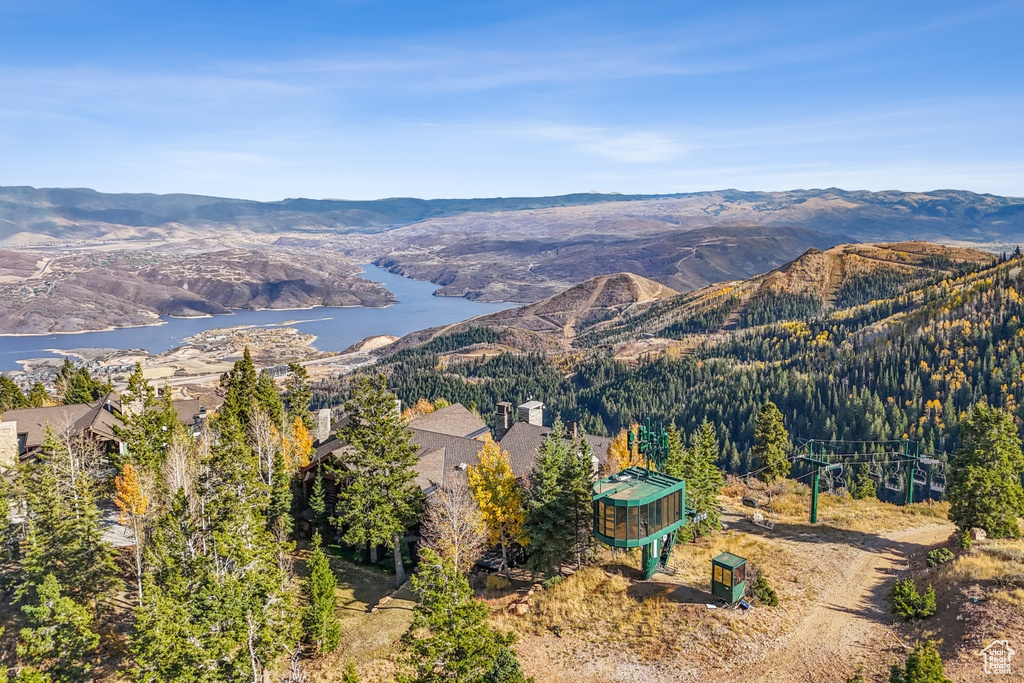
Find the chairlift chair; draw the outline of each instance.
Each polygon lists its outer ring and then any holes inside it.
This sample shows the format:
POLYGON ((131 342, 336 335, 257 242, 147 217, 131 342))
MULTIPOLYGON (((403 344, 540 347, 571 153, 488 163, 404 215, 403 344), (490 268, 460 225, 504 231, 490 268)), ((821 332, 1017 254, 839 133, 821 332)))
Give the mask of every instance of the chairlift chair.
POLYGON ((877 483, 881 483, 884 477, 884 474, 881 466, 873 456, 872 460, 868 467, 868 477, 877 483))
POLYGON ((769 530, 774 528, 776 521, 776 514, 771 506, 765 506, 754 511, 751 517, 751 521, 756 525, 769 530))
POLYGON ((776 521, 776 514, 771 504, 772 502, 773 494, 770 489, 766 491, 767 499, 760 498, 756 495, 749 485, 749 481, 746 481, 747 490, 742 499, 742 504, 747 507, 752 507, 754 510, 750 517, 751 522, 756 525, 769 530, 774 528, 776 521))
POLYGON ((835 488, 836 495, 841 495, 840 492, 843 492, 842 495, 845 495, 849 490, 848 484, 845 478, 841 476, 836 476, 834 480, 835 488))
POLYGON ((914 485, 918 487, 925 487, 928 483, 928 473, 918 465, 916 465, 912 476, 914 485))
POLYGON ((745 490, 742 496, 741 501, 742 505, 746 507, 754 508, 755 510, 760 508, 762 504, 762 500, 756 495, 756 493, 750 485, 749 476, 748 474, 744 479, 745 490))
POLYGON ((946 486, 946 478, 944 472, 944 467, 940 464, 940 469, 932 475, 930 483, 930 489, 937 493, 944 493, 946 486))
POLYGON ((902 474, 898 472, 894 472, 885 478, 884 485, 885 488, 892 491, 901 491, 904 487, 904 478, 902 474))

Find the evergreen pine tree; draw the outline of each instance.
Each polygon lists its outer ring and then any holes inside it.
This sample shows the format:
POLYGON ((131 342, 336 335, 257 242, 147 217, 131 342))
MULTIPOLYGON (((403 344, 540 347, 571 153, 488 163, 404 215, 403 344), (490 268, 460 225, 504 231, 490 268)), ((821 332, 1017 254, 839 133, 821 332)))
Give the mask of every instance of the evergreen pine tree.
POLYGON ((337 583, 335 575, 321 546, 321 538, 319 533, 315 531, 307 566, 309 577, 303 584, 303 592, 307 603, 303 616, 303 625, 306 638, 320 654, 332 652, 338 647, 340 639, 340 624, 336 616, 337 600, 335 592, 337 583))
POLYGON ((341 680, 341 683, 360 683, 360 681, 354 662, 350 660, 346 663, 346 667, 341 680))
POLYGON ((397 584, 401 585, 405 579, 400 540, 413 519, 420 499, 420 489, 414 484, 417 446, 411 442, 411 433, 400 418, 394 395, 388 391, 384 374, 374 378, 364 378, 358 381, 346 406, 350 421, 339 433, 351 446, 351 451, 342 457, 343 467, 336 473, 346 480, 339 486, 334 523, 343 530, 343 541, 355 545, 389 545, 393 550, 397 584))
POLYGON ((458 681, 465 683, 525 683, 521 671, 510 665, 509 660, 516 658, 509 648, 515 637, 495 632, 488 624, 489 609, 486 604, 473 598, 472 591, 464 575, 450 562, 428 548, 423 550, 418 572, 412 577, 412 589, 419 599, 413 613, 413 623, 405 638, 407 649, 406 661, 413 673, 400 679, 408 683, 433 683, 441 681, 458 681))
POLYGON ((904 669, 894 665, 891 670, 890 677, 890 683, 951 683, 950 679, 946 678, 942 661, 933 641, 928 641, 917 644, 912 652, 908 654, 904 669))
POLYGON ((592 524, 592 484, 595 467, 590 445, 581 432, 572 440, 561 478, 562 496, 564 500, 564 508, 568 511, 572 528, 571 549, 572 555, 575 559, 577 568, 581 567, 585 558, 589 555, 593 547, 592 524))
POLYGON ((292 492, 291 479, 287 471, 283 453, 279 450, 275 453, 274 460, 271 496, 267 511, 267 519, 268 527, 277 534, 278 538, 284 540, 291 533, 293 526, 291 515, 292 507, 292 492))
POLYGON ((784 425, 782 414, 774 403, 768 402, 763 406, 758 414, 754 434, 755 444, 752 449, 753 454, 757 462, 757 469, 764 468, 763 479, 770 483, 780 478, 784 478, 789 475, 791 464, 788 458, 789 440, 789 435, 784 425))
POLYGON ((235 362, 231 370, 220 377, 220 384, 225 390, 225 399, 218 412, 218 416, 225 421, 234 421, 243 432, 249 425, 253 409, 256 404, 256 395, 258 378, 249 348, 245 347, 243 358, 235 362))
POLYGON ((20 661, 30 663, 38 672, 47 674, 53 683, 72 683, 80 681, 92 680, 90 659, 99 642, 99 636, 89 628, 93 618, 87 609, 70 598, 61 594, 61 587, 54 574, 48 574, 36 588, 35 602, 23 605, 22 609, 30 625, 21 629, 17 652, 20 661))
POLYGON ((1024 455, 1021 450, 1021 442, 1013 416, 1009 412, 980 403, 973 408, 961 424, 961 445, 951 463, 946 495, 951 505, 948 517, 963 531, 980 526, 989 536, 1019 538, 1021 532, 1016 518, 1024 513, 1024 492, 1020 480, 1024 472, 1024 455))
POLYGON ((327 519, 325 491, 324 487, 322 466, 318 466, 317 473, 312 488, 309 501, 309 507, 314 512, 316 525, 319 531, 325 531, 327 519))
POLYGON ((277 390, 276 384, 272 376, 266 371, 261 371, 258 376, 256 386, 256 404, 264 411, 270 419, 270 423, 280 430, 284 423, 284 404, 277 390))
POLYGON ((312 430, 315 426, 311 413, 312 393, 309 382, 309 374, 305 367, 297 363, 289 363, 290 376, 286 383, 285 400, 287 407, 287 414, 293 420, 297 418, 301 419, 307 430, 312 430))
POLYGON ((547 575, 561 574, 561 564, 572 556, 571 540, 575 539, 573 512, 567 507, 563 485, 569 457, 570 445, 565 438, 564 426, 557 420, 540 448, 530 479, 530 489, 527 497, 526 534, 530 540, 528 566, 534 571, 540 571, 547 575))
POLYGON ((174 428, 178 425, 179 420, 170 398, 170 391, 165 391, 162 398, 158 398, 154 389, 144 377, 140 363, 136 363, 125 390, 121 394, 121 415, 123 426, 115 426, 114 430, 123 444, 124 455, 119 455, 117 459, 122 464, 129 463, 143 467, 159 478, 163 462, 170 444, 174 428))
POLYGON ((53 405, 53 400, 41 382, 37 381, 31 387, 27 396, 27 407, 44 407, 53 405))
POLYGON ((261 479, 255 456, 240 432, 234 415, 217 416, 210 427, 213 431, 208 454, 202 457, 204 471, 193 494, 179 487, 164 514, 153 527, 147 550, 148 575, 144 583, 145 604, 138 609, 132 648, 135 664, 133 679, 150 683, 169 680, 213 681, 236 680, 261 680, 287 654, 295 651, 300 631, 297 587, 287 568, 285 553, 290 548, 267 529, 266 506, 271 493, 261 479))
POLYGON ((685 478, 686 465, 688 456, 684 441, 684 435, 678 429, 674 423, 670 423, 669 427, 667 430, 669 451, 665 466, 665 473, 676 478, 685 478))
POLYGON ((28 548, 23 563, 28 584, 19 593, 34 585, 39 586, 48 574, 52 574, 65 592, 78 602, 86 603, 93 602, 118 584, 118 571, 114 562, 113 549, 102 540, 101 516, 96 503, 92 480, 73 459, 66 445, 47 427, 40 457, 37 462, 23 465, 18 474, 19 487, 23 491, 28 510, 28 548))
POLYGON ((110 392, 111 388, 108 384, 103 384, 93 379, 87 369, 83 366, 76 369, 69 359, 65 358, 56 378, 56 383, 59 401, 64 405, 89 403, 110 392))
POLYGON ((867 465, 861 465, 858 471, 851 489, 850 490, 851 496, 855 499, 869 500, 877 498, 877 483, 870 477, 870 473, 867 465))
POLYGON ((717 465, 719 457, 719 448, 716 434, 713 425, 705 419, 691 437, 691 443, 682 460, 683 465, 681 477, 686 481, 686 506, 707 516, 703 521, 684 527, 683 537, 703 536, 721 528, 721 522, 719 508, 719 499, 724 481, 724 477, 717 465))
MULTIPOLYGON (((0 562, 7 563, 16 556, 17 546, 17 529, 12 524, 10 515, 11 493, 10 487, 2 477, 0 477, 0 562)), ((0 683, 4 680, 1 676, 0 683)))
POLYGON ((5 374, 0 374, 0 414, 8 410, 28 407, 28 401, 18 385, 5 374))

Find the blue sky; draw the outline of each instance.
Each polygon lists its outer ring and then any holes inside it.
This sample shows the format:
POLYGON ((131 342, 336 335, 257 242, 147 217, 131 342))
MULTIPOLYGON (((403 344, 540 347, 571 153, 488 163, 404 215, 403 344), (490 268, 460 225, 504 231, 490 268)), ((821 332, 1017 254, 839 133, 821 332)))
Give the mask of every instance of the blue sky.
POLYGON ((852 189, 960 189, 1023 196, 1024 181, 1024 2, 685 2, 379 2, 352 0, 274 2, 0 1, 0 185, 92 187, 103 191, 184 192, 265 199, 301 196, 346 198, 547 195, 581 191, 661 193, 727 188, 767 190, 836 186, 852 189))

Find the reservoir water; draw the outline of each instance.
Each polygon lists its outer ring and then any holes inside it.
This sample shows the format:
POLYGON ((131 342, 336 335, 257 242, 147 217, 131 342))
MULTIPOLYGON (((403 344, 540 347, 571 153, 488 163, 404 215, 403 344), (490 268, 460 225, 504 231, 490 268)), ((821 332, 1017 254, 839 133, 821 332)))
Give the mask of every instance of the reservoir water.
POLYGON ((0 335, 0 371, 21 369, 18 360, 60 356, 59 350, 91 348, 142 349, 154 354, 164 352, 181 344, 184 339, 208 329, 244 325, 267 326, 295 320, 291 325, 302 332, 316 335, 315 347, 322 351, 340 351, 371 334, 400 336, 420 329, 457 322, 476 316, 508 308, 514 304, 474 302, 463 298, 432 296, 437 287, 431 283, 402 277, 372 265, 363 265, 365 279, 382 283, 395 295, 399 303, 385 308, 335 308, 323 307, 299 310, 236 311, 232 314, 200 318, 162 318, 166 324, 146 327, 123 328, 110 331, 25 337, 0 335))

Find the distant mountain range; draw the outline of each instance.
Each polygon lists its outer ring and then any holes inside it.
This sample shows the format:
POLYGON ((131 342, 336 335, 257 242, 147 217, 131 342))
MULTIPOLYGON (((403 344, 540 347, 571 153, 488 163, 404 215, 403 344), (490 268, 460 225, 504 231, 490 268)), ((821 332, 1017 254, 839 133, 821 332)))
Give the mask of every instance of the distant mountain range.
POLYGON ((837 189, 754 192, 731 190, 663 195, 631 195, 584 193, 547 197, 463 199, 435 199, 395 198, 366 201, 295 199, 267 202, 183 194, 107 194, 88 189, 38 189, 30 187, 0 187, 0 242, 21 233, 67 239, 100 237, 128 228, 232 228, 262 232, 305 232, 374 233, 425 221, 482 213, 487 214, 615 204, 612 213, 631 214, 639 211, 647 219, 687 228, 743 223, 798 226, 826 234, 845 235, 859 239, 887 239, 899 232, 928 239, 1006 240, 1024 237, 1024 199, 950 190, 923 193, 848 191, 837 189))
MULTIPOLYGON (((293 278, 273 270, 253 276, 247 306, 306 305, 335 300, 328 283, 342 281, 325 264, 375 263, 395 273, 437 284, 438 294, 490 301, 537 302, 593 278, 626 271, 681 293, 690 292, 718 282, 742 280, 772 270, 811 249, 826 250, 843 243, 926 240, 999 252, 1024 242, 1024 199, 950 190, 925 193, 847 191, 838 189, 750 192, 734 190, 666 195, 574 194, 554 197, 426 200, 405 198, 358 201, 294 199, 264 202, 192 195, 106 194, 91 190, 0 187, 0 248, 33 252, 33 264, 57 254, 66 257, 81 251, 158 250, 172 260, 184 254, 197 256, 233 248, 285 254, 285 258, 312 271, 293 278), (285 297, 267 296, 263 290, 287 292, 285 297)), ((151 286, 132 300, 156 311, 207 305, 162 289, 157 306, 150 300, 151 286)), ((347 277, 340 288, 365 304, 380 305, 382 292, 363 292, 347 277)), ((0 288, 19 301, 14 287, 21 276, 12 271, 0 280, 0 288)), ((234 306, 215 297, 210 305, 234 306)), ((36 277, 53 280, 48 270, 36 277)))
POLYGON ((393 198, 367 201, 295 199, 268 202, 184 194, 110 194, 88 189, 34 188, 26 186, 0 187, 0 242, 20 233, 36 234, 61 239, 102 237, 123 228, 171 228, 178 226, 197 228, 233 228, 258 232, 320 231, 351 232, 377 232, 429 219, 474 212, 512 211, 630 201, 649 198, 653 195, 581 194, 531 198, 448 199, 393 198))

